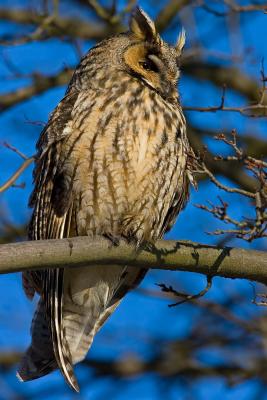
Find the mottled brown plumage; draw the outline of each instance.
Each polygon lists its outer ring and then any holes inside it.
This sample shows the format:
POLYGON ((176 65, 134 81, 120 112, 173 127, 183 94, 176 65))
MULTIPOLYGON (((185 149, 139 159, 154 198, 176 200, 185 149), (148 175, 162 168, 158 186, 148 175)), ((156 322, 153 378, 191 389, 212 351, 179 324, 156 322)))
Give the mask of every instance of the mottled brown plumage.
MULTIPOLYGON (((35 187, 29 204, 34 208, 29 230, 29 240, 70 237, 80 235, 103 235, 114 239, 124 238, 138 245, 145 241, 152 242, 161 237, 172 225, 188 198, 188 185, 191 178, 188 156, 191 150, 187 140, 185 121, 180 105, 176 87, 179 74, 178 64, 184 41, 184 33, 180 34, 175 48, 164 43, 156 31, 154 24, 142 10, 136 9, 130 20, 130 31, 103 41, 89 51, 77 68, 69 85, 66 95, 53 112, 37 144, 38 154, 34 175, 35 187)), ((72 366, 85 357, 95 334, 130 288, 135 287, 143 278, 145 271, 119 266, 109 267, 105 265, 71 270, 59 269, 25 273, 23 277, 24 289, 31 299, 36 291, 41 295, 32 325, 32 342, 23 359, 18 374, 22 380, 35 379, 59 367, 66 380, 74 389, 79 390, 72 366)))

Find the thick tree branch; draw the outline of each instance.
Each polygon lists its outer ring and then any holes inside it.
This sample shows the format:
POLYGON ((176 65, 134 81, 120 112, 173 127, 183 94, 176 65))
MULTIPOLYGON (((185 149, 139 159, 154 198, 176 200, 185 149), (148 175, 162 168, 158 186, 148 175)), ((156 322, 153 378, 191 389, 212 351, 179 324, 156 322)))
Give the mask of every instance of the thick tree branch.
MULTIPOLYGON (((184 60, 182 69, 183 73, 187 74, 201 80, 206 81, 211 81, 215 85, 221 88, 225 85, 227 89, 231 89, 244 96, 252 102, 257 104, 259 100, 259 94, 261 89, 257 81, 241 71, 237 68, 233 67, 228 67, 205 62, 203 61, 193 61, 189 59, 188 60, 184 60)), ((262 105, 267 105, 267 99, 263 99, 262 105)))
POLYGON ((55 75, 47 76, 40 74, 34 73, 32 79, 32 84, 28 86, 20 88, 12 92, 0 95, 0 112, 4 111, 17 104, 26 100, 30 99, 34 96, 42 93, 46 91, 51 88, 59 86, 66 85, 69 81, 72 75, 73 71, 70 69, 64 68, 55 75))
POLYGON ((267 284, 267 259, 266 252, 252 251, 227 247, 221 248, 188 242, 160 240, 155 245, 148 245, 144 248, 137 251, 133 246, 125 243, 112 247, 110 241, 102 238, 93 240, 87 237, 76 237, 66 239, 37 241, 0 245, 0 273, 6 273, 46 268, 65 267, 75 267, 95 265, 126 265, 136 267, 144 267, 156 269, 176 270, 196 272, 210 276, 219 276, 229 278, 236 278, 247 279, 267 284))
MULTIPOLYGON (((30 10, 15 8, 0 8, 0 19, 21 24, 32 25, 43 28, 39 38, 40 40, 44 31, 45 33, 45 37, 59 37, 66 36, 90 40, 91 39, 100 40, 111 34, 111 29, 101 24, 90 21, 86 22, 87 21, 77 18, 65 18, 57 16, 53 16, 49 18, 45 15, 40 15, 30 10)), ((10 38, 11 43, 14 38, 10 38)))
POLYGON ((175 16, 179 13, 182 8, 190 4, 192 0, 171 0, 166 3, 166 4, 161 10, 158 15, 156 19, 156 25, 159 32, 161 32, 171 23, 175 16))

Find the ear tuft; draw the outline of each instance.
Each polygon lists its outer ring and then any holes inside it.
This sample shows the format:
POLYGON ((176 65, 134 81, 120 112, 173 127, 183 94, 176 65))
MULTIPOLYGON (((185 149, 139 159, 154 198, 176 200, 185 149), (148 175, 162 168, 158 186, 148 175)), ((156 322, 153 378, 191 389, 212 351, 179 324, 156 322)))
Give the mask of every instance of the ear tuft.
POLYGON ((186 34, 184 28, 183 28, 180 33, 178 37, 177 42, 175 47, 178 54, 180 55, 184 47, 186 39, 186 34))
POLYGON ((150 41, 157 40, 158 36, 154 23, 149 17, 141 8, 137 7, 136 7, 133 12, 131 16, 130 22, 129 24, 130 30, 138 39, 150 41))

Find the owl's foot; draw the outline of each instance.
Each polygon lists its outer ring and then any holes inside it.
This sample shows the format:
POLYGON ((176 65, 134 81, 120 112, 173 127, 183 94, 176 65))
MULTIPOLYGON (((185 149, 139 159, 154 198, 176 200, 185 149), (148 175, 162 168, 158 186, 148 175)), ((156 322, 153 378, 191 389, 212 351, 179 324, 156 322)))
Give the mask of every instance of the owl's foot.
POLYGON ((109 240, 111 242, 112 246, 119 246, 120 242, 120 237, 117 236, 110 233, 107 233, 103 235, 104 237, 105 238, 109 240))

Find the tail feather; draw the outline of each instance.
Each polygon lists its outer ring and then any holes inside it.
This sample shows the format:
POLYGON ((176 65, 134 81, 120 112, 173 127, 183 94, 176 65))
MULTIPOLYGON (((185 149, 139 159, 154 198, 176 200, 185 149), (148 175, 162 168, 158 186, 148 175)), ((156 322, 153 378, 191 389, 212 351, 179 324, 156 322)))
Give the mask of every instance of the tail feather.
POLYGON ((46 375, 52 372, 57 368, 57 364, 55 359, 44 359, 42 355, 39 354, 30 346, 24 355, 19 366, 16 376, 20 381, 24 382, 36 379, 46 375))
POLYGON ((31 330, 32 340, 31 344, 25 353, 20 363, 17 373, 17 377, 22 381, 26 381, 33 380, 46 375, 57 368, 57 363, 54 356, 53 347, 50 334, 46 317, 44 303, 42 299, 40 299, 32 321, 31 330))
POLYGON ((57 269, 53 270, 48 270, 46 276, 46 283, 47 289, 45 290, 46 304, 46 312, 48 316, 53 346, 54 354, 58 366, 68 385, 77 392, 79 392, 79 386, 73 369, 73 365, 69 345, 66 338, 62 319, 63 297, 64 275, 64 269, 57 269))
POLYGON ((120 266, 113 266, 112 269, 108 266, 91 267, 83 267, 75 270, 76 274, 68 272, 65 278, 65 288, 63 314, 63 320, 64 334, 71 354, 72 364, 76 364, 85 358, 92 344, 95 335, 109 317, 116 309, 127 292, 137 285, 143 278, 147 270, 143 269, 138 271, 120 266))
POLYGON ((108 304, 113 294, 119 283, 122 272, 124 267, 119 266, 113 267, 111 272, 109 267, 93 267, 91 266, 78 268, 74 271, 66 271, 65 278, 63 316, 62 322, 63 322, 64 335, 68 344, 71 354, 72 364, 75 364, 84 359, 92 343, 99 321, 108 308, 108 304))

